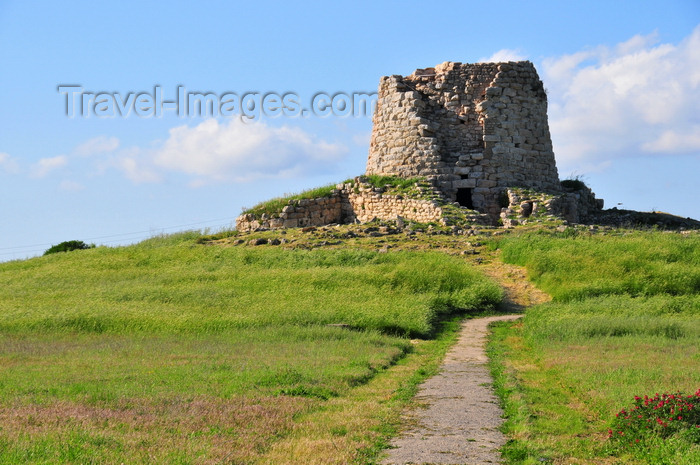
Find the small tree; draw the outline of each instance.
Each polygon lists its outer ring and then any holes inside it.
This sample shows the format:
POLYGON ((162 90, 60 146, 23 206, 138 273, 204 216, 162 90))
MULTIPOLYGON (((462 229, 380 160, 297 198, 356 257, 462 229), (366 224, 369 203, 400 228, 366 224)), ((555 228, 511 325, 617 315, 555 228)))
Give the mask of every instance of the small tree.
POLYGON ((75 250, 80 250, 92 248, 96 246, 93 244, 87 245, 83 241, 75 240, 65 241, 59 244, 53 246, 46 250, 43 255, 47 255, 60 252, 67 252, 75 250))

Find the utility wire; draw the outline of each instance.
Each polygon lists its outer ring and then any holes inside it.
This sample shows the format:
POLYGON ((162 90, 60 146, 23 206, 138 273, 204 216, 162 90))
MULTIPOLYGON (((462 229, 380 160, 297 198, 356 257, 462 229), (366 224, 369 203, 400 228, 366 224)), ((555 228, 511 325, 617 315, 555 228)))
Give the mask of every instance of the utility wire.
MULTIPOLYGON (((93 237, 82 239, 85 241, 91 241, 110 238, 129 236, 143 234, 155 234, 160 231, 182 228, 227 220, 232 219, 230 218, 223 218, 179 225, 160 228, 151 228, 153 229, 110 235, 93 237)), ((41 251, 33 248, 40 247, 45 247, 53 245, 52 243, 43 243, 41 244, 37 244, 21 246, 5 247, 0 248, 0 251, 5 251, 12 250, 9 252, 0 252, 0 256, 16 254, 26 254, 41 251), (21 249, 35 249, 22 251, 21 249)), ((110 243, 119 242, 127 239, 118 239, 116 240, 106 241, 103 243, 110 243)), ((227 224, 219 224, 218 227, 223 227, 227 224)))

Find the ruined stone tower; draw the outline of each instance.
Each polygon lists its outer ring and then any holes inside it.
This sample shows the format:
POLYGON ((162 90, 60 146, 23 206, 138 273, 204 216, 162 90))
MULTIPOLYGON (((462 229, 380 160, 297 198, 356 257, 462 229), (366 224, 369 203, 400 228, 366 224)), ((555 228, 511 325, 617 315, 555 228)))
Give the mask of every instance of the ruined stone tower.
POLYGON ((381 78, 366 173, 407 177, 421 176, 430 180, 448 199, 495 217, 500 213, 499 197, 506 187, 525 187, 543 191, 560 191, 560 184, 551 142, 547 118, 547 95, 532 62, 519 62, 464 64, 448 61, 433 68, 421 69, 406 77, 396 75, 381 78))
POLYGON ((565 186, 559 180, 547 121, 547 95, 532 62, 517 62, 465 64, 446 62, 433 68, 421 69, 406 77, 396 75, 381 78, 367 165, 366 174, 391 175, 407 178, 424 176, 433 186, 415 184, 420 194, 413 197, 391 193, 361 177, 338 185, 331 194, 318 198, 291 199, 277 212, 256 212, 254 208, 236 219, 238 231, 323 225, 333 223, 367 222, 376 219, 429 223, 436 222, 461 230, 457 223, 501 225, 508 228, 537 215, 556 216, 574 223, 584 221, 603 208, 603 201, 579 181, 565 186), (452 202, 479 212, 463 211, 455 217, 452 202))

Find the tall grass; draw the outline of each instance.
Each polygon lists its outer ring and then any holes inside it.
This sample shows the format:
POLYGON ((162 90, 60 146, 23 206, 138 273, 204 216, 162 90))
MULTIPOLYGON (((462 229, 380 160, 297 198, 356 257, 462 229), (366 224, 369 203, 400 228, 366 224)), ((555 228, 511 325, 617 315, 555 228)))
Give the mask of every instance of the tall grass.
MULTIPOLYGON (((419 355, 430 342, 407 339, 434 336, 442 316, 452 312, 465 312, 491 307, 501 300, 501 289, 457 258, 437 253, 396 252, 380 253, 358 249, 318 250, 288 250, 272 247, 221 247, 197 244, 200 234, 192 231, 155 237, 134 246, 115 248, 105 247, 0 264, 0 463, 255 463, 286 435, 302 431, 296 422, 313 414, 314 422, 325 423, 325 407, 332 404, 336 421, 339 408, 349 409, 359 424, 335 427, 334 431, 354 431, 342 439, 343 452, 304 451, 315 461, 336 454, 342 464, 359 455, 352 448, 369 447, 380 435, 374 431, 396 407, 379 406, 370 411, 355 412, 368 402, 355 392, 409 354, 419 355)), ((380 383, 374 390, 381 399, 390 399, 414 373, 398 371, 387 388, 380 383)), ((414 360, 409 363, 415 371, 421 362, 414 360)), ((308 434, 326 437, 312 428, 308 434)))
POLYGON ((41 331, 131 332, 135 331, 178 332, 222 331, 226 329, 278 325, 346 324, 359 329, 372 329, 413 336, 427 336, 433 331, 436 318, 455 309, 472 310, 495 304, 502 298, 498 287, 454 258, 435 253, 400 252, 387 254, 357 250, 299 250, 227 248, 197 246, 187 237, 148 240, 137 246, 122 248, 98 248, 78 254, 62 254, 0 265, 0 329, 6 332, 32 330, 41 331))
POLYGON ((549 343, 553 341, 567 341, 571 343, 592 338, 604 338, 644 336, 674 339, 700 337, 700 296, 673 296, 632 297, 625 295, 614 295, 599 297, 566 303, 553 303, 533 308, 528 313, 529 322, 526 333, 530 339, 549 343))
POLYGON ((429 188, 430 184, 423 178, 418 177, 412 178, 405 178, 394 176, 369 175, 365 177, 367 183, 368 183, 374 187, 389 189, 393 192, 400 193, 407 193, 413 191, 416 186, 420 185, 425 188, 429 188))
POLYGON ((659 232, 636 232, 623 234, 592 236, 578 233, 567 237, 549 233, 529 234, 500 241, 503 260, 526 266, 530 278, 554 297, 554 301, 529 309, 523 322, 508 328, 498 328, 491 350, 496 363, 495 369, 510 417, 506 429, 515 438, 504 450, 509 463, 536 463, 541 460, 594 462, 612 454, 624 463, 673 464, 691 464, 700 462, 700 445, 689 442, 692 436, 680 434, 664 441, 650 434, 626 449, 613 447, 605 434, 617 413, 637 396, 659 392, 695 392, 700 385, 700 237, 659 232))
POLYGON ((554 300, 565 301, 588 298, 592 296, 616 294, 625 294, 633 296, 647 296, 660 294, 681 295, 700 293, 700 235, 684 236, 677 234, 657 232, 633 232, 622 235, 598 235, 576 234, 569 237, 543 232, 526 235, 520 238, 503 240, 500 244, 504 261, 527 267, 530 278, 541 288, 552 295, 554 300))

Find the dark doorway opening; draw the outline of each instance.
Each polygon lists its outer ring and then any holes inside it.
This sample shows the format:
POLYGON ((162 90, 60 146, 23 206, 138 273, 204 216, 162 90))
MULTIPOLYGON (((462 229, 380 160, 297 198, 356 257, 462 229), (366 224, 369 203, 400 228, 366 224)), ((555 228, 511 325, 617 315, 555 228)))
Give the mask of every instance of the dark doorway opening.
POLYGON ((457 188, 456 201, 462 206, 470 209, 474 209, 472 198, 472 188, 457 188))

